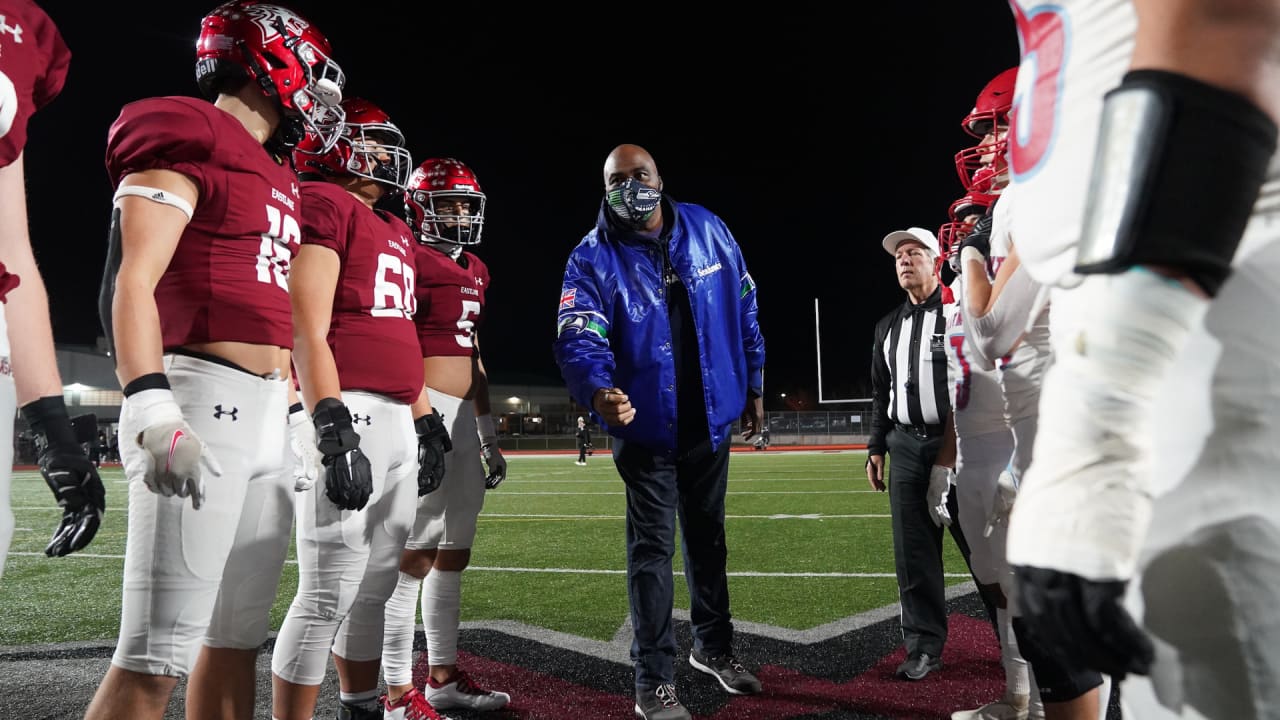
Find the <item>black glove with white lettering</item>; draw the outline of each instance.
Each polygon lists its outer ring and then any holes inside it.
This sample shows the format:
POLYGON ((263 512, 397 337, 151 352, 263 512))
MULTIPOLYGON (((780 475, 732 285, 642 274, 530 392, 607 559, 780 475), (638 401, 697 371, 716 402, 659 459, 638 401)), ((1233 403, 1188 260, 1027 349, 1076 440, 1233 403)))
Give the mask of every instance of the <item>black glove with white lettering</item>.
POLYGON ((324 456, 322 462, 325 469, 326 496, 339 508, 345 510, 360 510, 365 507, 372 492, 373 485, 371 467, 367 457, 359 450, 360 436, 354 431, 350 410, 337 398, 324 398, 316 403, 312 418, 316 431, 317 447, 324 456))
POLYGON ((1014 566, 1022 620, 1036 641, 1046 650, 1078 667, 1086 667, 1119 679, 1128 673, 1145 675, 1149 673, 1154 657, 1154 648, 1150 639, 1123 606, 1126 584, 1123 580, 1093 581, 1065 571, 1023 566, 1014 566))
POLYGON ((48 557, 62 557, 86 547, 96 535, 105 509, 105 489, 95 466, 85 454, 77 438, 62 397, 58 395, 41 398, 22 407, 23 414, 41 449, 38 461, 41 473, 63 511, 61 520, 45 550, 48 557))
POLYGON ((440 412, 433 408, 432 413, 416 419, 414 423, 418 438, 418 459, 419 463, 418 482, 418 493, 420 497, 430 493, 438 488, 445 474, 444 454, 452 450, 452 444, 440 412))
POLYGON ((965 236, 961 244, 960 253, 967 247, 973 247, 980 252, 983 258, 988 258, 990 254, 990 246, 992 226, 992 217, 988 214, 977 221, 970 232, 965 236))

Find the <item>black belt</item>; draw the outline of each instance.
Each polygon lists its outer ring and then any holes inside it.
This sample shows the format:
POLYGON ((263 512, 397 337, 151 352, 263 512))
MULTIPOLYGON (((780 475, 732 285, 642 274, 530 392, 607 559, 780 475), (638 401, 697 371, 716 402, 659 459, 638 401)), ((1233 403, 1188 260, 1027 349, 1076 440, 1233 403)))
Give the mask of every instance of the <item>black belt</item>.
POLYGON ((895 423, 895 427, 901 432, 923 439, 928 439, 939 437, 943 434, 944 425, 942 423, 932 424, 909 424, 895 423))

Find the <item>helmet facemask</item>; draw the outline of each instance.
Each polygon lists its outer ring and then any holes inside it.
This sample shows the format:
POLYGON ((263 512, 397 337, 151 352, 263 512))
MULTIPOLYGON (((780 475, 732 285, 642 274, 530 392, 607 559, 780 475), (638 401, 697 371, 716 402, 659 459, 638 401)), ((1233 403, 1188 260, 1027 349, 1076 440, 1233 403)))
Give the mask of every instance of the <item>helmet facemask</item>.
POLYGON ((350 145, 345 169, 353 175, 376 181, 388 187, 388 191, 400 191, 405 189, 412 166, 412 158, 405 144, 404 136, 395 125, 388 123, 347 123, 338 142, 350 145))
POLYGON ((408 200, 418 206, 423 214, 419 229, 423 240, 427 242, 446 243, 462 246, 479 244, 484 224, 485 195, 479 192, 459 190, 439 191, 416 190, 411 192, 408 200))

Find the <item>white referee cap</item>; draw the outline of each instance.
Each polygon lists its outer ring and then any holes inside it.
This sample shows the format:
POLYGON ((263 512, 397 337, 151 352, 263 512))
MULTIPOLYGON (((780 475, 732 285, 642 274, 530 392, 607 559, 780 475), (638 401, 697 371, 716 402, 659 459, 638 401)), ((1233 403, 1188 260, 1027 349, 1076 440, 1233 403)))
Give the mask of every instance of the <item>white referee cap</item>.
POLYGON ((885 236, 882 242, 882 246, 891 256, 896 255, 897 248, 903 241, 915 241, 923 245, 925 249, 935 257, 939 256, 939 245, 934 233, 926 229, 915 227, 911 227, 905 230, 894 231, 885 236))

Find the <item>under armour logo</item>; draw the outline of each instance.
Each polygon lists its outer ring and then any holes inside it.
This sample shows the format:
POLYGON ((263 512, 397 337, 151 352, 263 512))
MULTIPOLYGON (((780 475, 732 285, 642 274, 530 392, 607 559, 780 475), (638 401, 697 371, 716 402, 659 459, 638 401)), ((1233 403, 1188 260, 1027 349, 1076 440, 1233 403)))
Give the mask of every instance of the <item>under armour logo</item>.
POLYGON ((359 424, 362 420, 367 425, 371 425, 371 415, 362 416, 355 412, 352 416, 352 420, 353 424, 359 424))
POLYGON ((238 408, 234 407, 230 410, 224 410, 220 404, 215 406, 214 418, 219 419, 225 415, 230 415, 232 422, 237 421, 238 408))
POLYGON ((6 33, 6 32, 12 35, 15 43, 22 44, 22 34, 23 30, 21 26, 17 24, 11 25, 7 24, 7 20, 4 15, 0 15, 0 34, 6 33))

